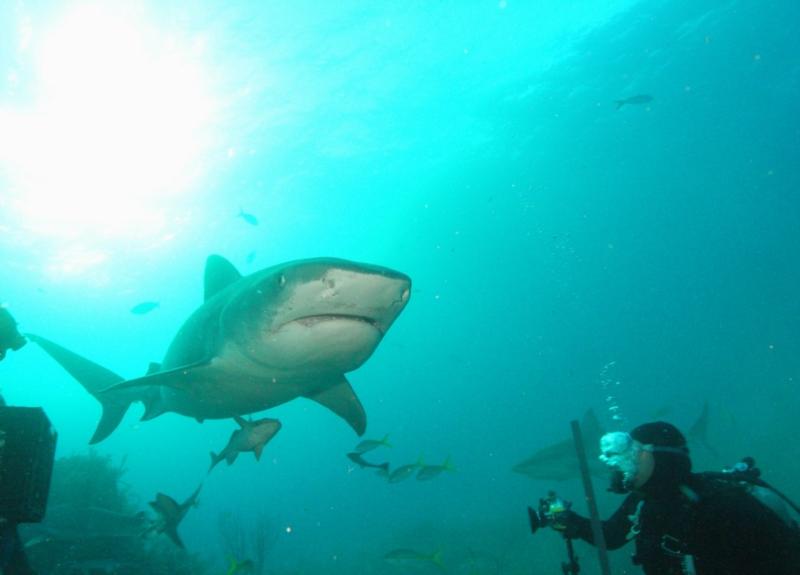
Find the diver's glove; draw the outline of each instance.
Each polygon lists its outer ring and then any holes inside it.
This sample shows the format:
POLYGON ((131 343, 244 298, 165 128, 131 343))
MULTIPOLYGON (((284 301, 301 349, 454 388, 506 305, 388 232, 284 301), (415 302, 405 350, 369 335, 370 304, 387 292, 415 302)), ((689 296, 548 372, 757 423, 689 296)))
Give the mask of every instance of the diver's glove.
POLYGON ((582 531, 582 522, 583 518, 570 509, 566 509, 556 515, 551 526, 551 527, 562 534, 566 538, 573 539, 580 538, 580 534, 582 531))

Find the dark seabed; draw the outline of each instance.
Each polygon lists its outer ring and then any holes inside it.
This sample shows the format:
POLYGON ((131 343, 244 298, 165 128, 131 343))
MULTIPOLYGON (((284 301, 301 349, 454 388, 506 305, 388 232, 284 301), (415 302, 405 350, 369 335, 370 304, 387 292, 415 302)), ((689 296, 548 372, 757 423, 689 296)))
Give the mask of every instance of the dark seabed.
MULTIPOLYGON (((67 2, 23 0, 0 4, 0 295, 24 332, 43 336, 129 379, 143 376, 164 354, 184 321, 203 302, 205 258, 222 254, 244 275, 297 259, 332 257, 379 265, 410 276, 410 301, 367 361, 347 375, 368 417, 363 438, 321 404, 300 397, 252 416, 281 421, 275 437, 239 434, 232 418, 203 421, 170 412, 145 421, 137 401, 111 436, 90 448, 101 405, 34 342, 8 354, 0 366, 0 391, 9 405, 42 406, 59 434, 48 517, 23 533, 41 573, 458 574, 559 574, 565 546, 555 533, 529 534, 525 509, 553 488, 584 512, 580 480, 532 479, 511 469, 540 449, 569 437, 569 422, 593 408, 603 429, 625 429, 656 417, 688 430, 708 404, 707 437, 691 440, 695 469, 717 470, 751 454, 772 484, 800 499, 800 470, 795 442, 800 398, 800 48, 800 2, 702 0, 378 2, 303 0, 292 2, 67 2), (186 512, 176 529, 185 551, 151 528, 157 492, 171 512, 186 512), (236 461, 208 466, 229 442, 236 461), (202 483, 196 506, 180 507, 202 483)), ((584 574, 599 573, 593 548, 576 543, 584 574)), ((638 573, 625 550, 611 554, 614 573, 638 573)), ((608 515, 620 502, 597 478, 601 512, 608 515)), ((297 328, 323 329, 330 312, 297 328)), ((354 330, 368 340, 374 326, 364 319, 354 330)))

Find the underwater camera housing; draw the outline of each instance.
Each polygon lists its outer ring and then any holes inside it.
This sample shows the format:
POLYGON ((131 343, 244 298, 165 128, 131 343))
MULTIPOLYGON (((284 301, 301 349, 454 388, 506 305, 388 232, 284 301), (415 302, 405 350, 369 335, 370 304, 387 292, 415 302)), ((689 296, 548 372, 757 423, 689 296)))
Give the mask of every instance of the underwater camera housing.
POLYGON ((25 345, 27 341, 23 335, 18 332, 16 321, 10 313, 5 307, 0 306, 0 361, 4 358, 9 349, 16 351, 25 345))
POLYGON ((529 527, 533 535, 542 527, 553 526, 557 525, 561 514, 570 509, 571 504, 562 500, 555 492, 551 491, 546 498, 541 498, 537 509, 528 506, 529 527))
POLYGON ((0 411, 0 518, 16 523, 33 523, 42 521, 45 514, 54 460, 57 435, 42 408, 16 407, 1 406, 0 411))

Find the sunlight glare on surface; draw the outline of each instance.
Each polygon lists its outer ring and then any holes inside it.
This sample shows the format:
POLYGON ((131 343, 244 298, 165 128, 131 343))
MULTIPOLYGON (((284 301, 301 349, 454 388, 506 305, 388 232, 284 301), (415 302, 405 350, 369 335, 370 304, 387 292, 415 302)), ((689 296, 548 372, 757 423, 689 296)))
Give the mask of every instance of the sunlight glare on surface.
POLYGON ((39 31, 29 21, 19 27, 19 51, 31 50, 31 100, 26 104, 0 105, 0 174, 7 179, 7 205, 19 227, 29 233, 57 238, 78 237, 85 241, 113 239, 150 241, 154 235, 167 234, 165 213, 178 196, 190 191, 200 172, 201 155, 209 149, 214 105, 203 64, 205 41, 169 33, 159 28, 132 4, 99 3, 75 5, 39 31))

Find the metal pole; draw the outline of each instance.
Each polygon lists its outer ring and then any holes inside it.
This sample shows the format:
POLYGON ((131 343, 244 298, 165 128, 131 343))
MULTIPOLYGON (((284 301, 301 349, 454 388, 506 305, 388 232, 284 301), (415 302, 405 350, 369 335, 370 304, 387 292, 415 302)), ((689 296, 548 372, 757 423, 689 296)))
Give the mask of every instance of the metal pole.
POLYGON ((585 494, 586 501, 589 509, 594 544, 597 548, 600 565, 601 575, 611 575, 610 567, 606 545, 601 522, 598 511, 592 483, 585 449, 579 423, 576 419, 571 422, 572 432, 579 463, 585 494))

